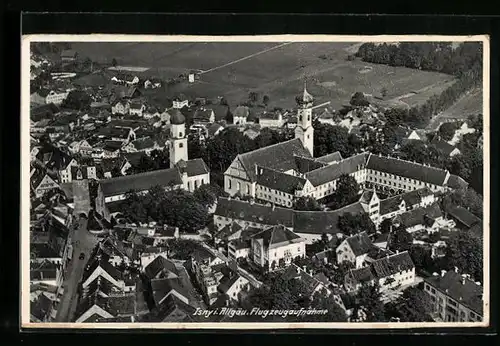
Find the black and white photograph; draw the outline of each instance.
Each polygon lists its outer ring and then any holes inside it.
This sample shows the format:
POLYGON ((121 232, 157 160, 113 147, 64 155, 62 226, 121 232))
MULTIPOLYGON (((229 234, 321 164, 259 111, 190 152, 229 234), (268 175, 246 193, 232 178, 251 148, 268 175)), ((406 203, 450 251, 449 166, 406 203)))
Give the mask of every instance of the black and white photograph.
POLYGON ((376 328, 378 323, 386 328, 477 327, 489 325, 489 42, 487 36, 338 36, 328 35, 232 36, 35 35, 23 37, 22 110, 22 327, 97 328, 147 326, 158 328, 376 328))

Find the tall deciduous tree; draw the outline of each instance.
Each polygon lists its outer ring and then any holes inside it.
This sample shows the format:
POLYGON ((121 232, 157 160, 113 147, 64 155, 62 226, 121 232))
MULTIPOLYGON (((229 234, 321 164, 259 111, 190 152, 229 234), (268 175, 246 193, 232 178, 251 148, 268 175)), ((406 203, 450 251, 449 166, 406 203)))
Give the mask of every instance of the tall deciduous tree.
POLYGON ((304 196, 306 197, 301 197, 296 199, 294 202, 293 208, 296 210, 307 211, 321 211, 322 209, 321 205, 314 198, 309 196, 304 196))
POLYGON ((390 235, 389 242, 389 248, 393 251, 405 251, 409 250, 413 241, 412 235, 408 232, 404 226, 400 226, 394 230, 390 235))
POLYGON ((432 313, 432 303, 429 295, 422 290, 416 287, 410 287, 404 291, 402 296, 395 301, 390 303, 385 306, 385 313, 388 318, 394 317, 399 318, 401 322, 431 322, 433 321, 430 314, 432 313))
POLYGON ((351 176, 346 174, 342 174, 337 181, 337 185, 336 189, 333 194, 326 198, 325 201, 333 209, 338 209, 353 203, 359 200, 359 194, 360 188, 355 179, 351 176))
POLYGON ((345 214, 339 216, 338 221, 338 229, 344 234, 349 235, 353 235, 365 231, 370 234, 375 233, 376 229, 374 224, 366 213, 358 214, 345 213, 345 214))
POLYGON ((446 251, 446 257, 449 268, 457 267, 464 273, 469 274, 479 281, 483 281, 483 247, 482 240, 470 232, 456 232, 450 237, 446 251))

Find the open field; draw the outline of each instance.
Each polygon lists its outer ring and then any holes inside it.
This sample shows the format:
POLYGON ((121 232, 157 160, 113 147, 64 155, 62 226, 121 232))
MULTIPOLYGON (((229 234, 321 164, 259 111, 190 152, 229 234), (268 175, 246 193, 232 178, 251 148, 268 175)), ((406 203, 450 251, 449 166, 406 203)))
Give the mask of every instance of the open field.
POLYGON ((383 87, 388 91, 385 100, 393 100, 406 94, 406 98, 399 101, 407 103, 411 106, 422 103, 428 97, 440 91, 454 79, 447 75, 404 68, 366 63, 358 60, 348 61, 347 56, 355 52, 360 43, 343 42, 323 43, 298 42, 284 45, 278 42, 222 43, 184 42, 186 43, 107 43, 103 45, 84 43, 73 43, 72 47, 82 56, 87 56, 100 62, 109 63, 114 57, 120 65, 150 67, 142 75, 155 75, 161 78, 175 77, 192 69, 204 71, 196 83, 181 83, 165 89, 165 96, 171 96, 181 92, 191 96, 204 96, 209 97, 224 96, 233 105, 246 101, 250 90, 270 97, 270 107, 276 106, 291 108, 295 103, 294 96, 301 92, 306 77, 308 89, 316 98, 318 104, 329 100, 334 108, 338 108, 347 103, 354 92, 359 91, 379 97, 383 87), (408 94, 416 91, 421 91, 415 95, 408 94))
POLYGON ((470 92, 462 97, 454 104, 448 109, 432 118, 427 128, 429 130, 435 130, 439 127, 441 123, 452 120, 466 120, 469 115, 483 114, 483 99, 482 88, 478 88, 470 92))

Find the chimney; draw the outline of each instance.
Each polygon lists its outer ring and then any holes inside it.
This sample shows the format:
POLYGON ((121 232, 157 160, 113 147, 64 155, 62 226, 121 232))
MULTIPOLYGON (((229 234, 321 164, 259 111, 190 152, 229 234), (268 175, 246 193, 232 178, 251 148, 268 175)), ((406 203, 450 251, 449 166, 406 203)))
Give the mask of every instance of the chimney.
POLYGON ((455 266, 454 269, 455 273, 458 273, 458 267, 455 266))
POLYGON ((396 254, 399 254, 399 250, 396 250, 396 254))
POLYGON ((273 212, 275 209, 275 205, 273 202, 272 207, 273 212))
POLYGON ((465 277, 462 277, 461 281, 462 285, 465 285, 466 279, 465 277))
POLYGON ((307 269, 306 265, 303 265, 302 268, 303 271, 307 273, 307 269))
POLYGON ((441 277, 444 277, 446 273, 446 270, 441 270, 441 277))

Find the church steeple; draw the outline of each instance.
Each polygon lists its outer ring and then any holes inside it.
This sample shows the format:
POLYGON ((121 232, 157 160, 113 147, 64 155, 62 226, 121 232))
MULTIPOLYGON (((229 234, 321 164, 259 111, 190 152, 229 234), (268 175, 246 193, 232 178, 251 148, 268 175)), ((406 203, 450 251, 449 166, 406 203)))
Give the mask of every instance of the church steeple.
POLYGON ((170 125, 171 123, 169 146, 170 168, 174 167, 180 160, 188 161, 187 140, 185 128, 185 117, 178 109, 174 109, 170 118, 170 125))
POLYGON ((296 98, 297 106, 297 126, 295 130, 295 137, 300 139, 306 149, 308 149, 313 157, 314 135, 314 130, 312 126, 312 110, 314 99, 312 95, 307 91, 306 81, 304 81, 304 89, 302 95, 298 95, 296 98))

